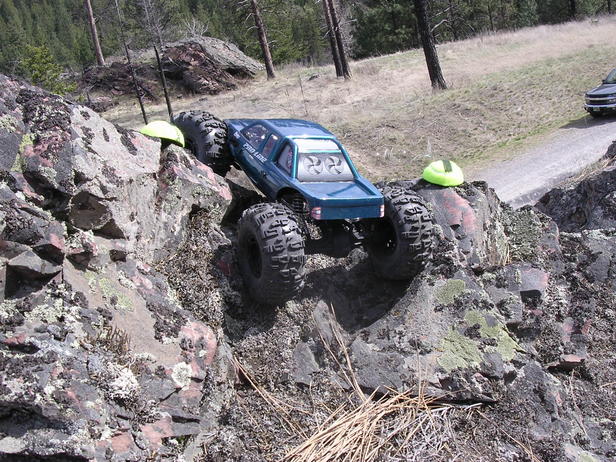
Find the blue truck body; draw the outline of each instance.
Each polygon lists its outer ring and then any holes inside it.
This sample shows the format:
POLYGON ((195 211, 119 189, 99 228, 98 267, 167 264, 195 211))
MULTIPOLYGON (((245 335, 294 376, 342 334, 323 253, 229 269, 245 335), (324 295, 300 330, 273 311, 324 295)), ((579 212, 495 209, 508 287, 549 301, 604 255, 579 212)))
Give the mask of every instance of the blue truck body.
POLYGON ((240 166, 257 188, 273 201, 279 200, 283 195, 299 194, 304 198, 310 215, 317 220, 361 219, 382 217, 384 212, 384 198, 377 188, 358 173, 346 150, 332 133, 316 123, 294 119, 227 119, 229 147, 235 163, 240 166))

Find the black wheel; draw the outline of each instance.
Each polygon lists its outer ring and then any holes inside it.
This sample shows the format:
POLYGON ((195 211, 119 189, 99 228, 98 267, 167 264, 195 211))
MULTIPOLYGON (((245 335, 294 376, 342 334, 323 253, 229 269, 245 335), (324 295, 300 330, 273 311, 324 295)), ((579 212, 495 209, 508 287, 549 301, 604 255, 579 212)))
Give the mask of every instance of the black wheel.
POLYGON ((261 303, 273 305, 285 302, 300 292, 304 285, 305 264, 306 260, 304 253, 304 239, 294 214, 282 204, 274 203, 262 203, 251 206, 243 213, 239 223, 239 265, 246 287, 252 298, 261 303))
POLYGON ((594 118, 601 118, 603 115, 603 113, 599 112, 588 112, 591 117, 594 118))
POLYGON ((385 216, 377 223, 375 231, 368 243, 367 249, 376 272, 385 279, 401 280, 410 279, 422 270, 431 258, 434 245, 433 234, 433 220, 431 214, 422 198, 412 191, 394 184, 385 186, 381 190, 385 200, 385 216))
POLYGON ((227 127, 225 123, 207 112, 201 111, 190 111, 186 112, 182 112, 173 118, 173 122, 182 132, 185 138, 186 145, 199 161, 209 166, 216 173, 223 176, 229 171, 232 163, 232 159, 231 154, 227 145, 227 127))

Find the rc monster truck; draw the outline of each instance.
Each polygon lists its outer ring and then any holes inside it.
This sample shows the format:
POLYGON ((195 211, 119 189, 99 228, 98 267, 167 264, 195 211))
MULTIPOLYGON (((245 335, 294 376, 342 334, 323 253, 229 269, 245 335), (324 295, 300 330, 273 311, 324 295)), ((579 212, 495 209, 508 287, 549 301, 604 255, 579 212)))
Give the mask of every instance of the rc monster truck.
POLYGON ((222 121, 205 112, 191 111, 174 116, 174 124, 182 131, 187 146, 200 161, 208 165, 217 173, 224 176, 233 164, 243 170, 254 185, 269 201, 254 205, 244 211, 239 222, 238 241, 239 246, 238 257, 240 269, 246 286, 251 296, 260 303, 277 304, 292 298, 304 287, 306 254, 322 253, 335 257, 344 257, 355 247, 364 246, 377 273, 382 277, 390 279, 409 279, 422 269, 432 255, 433 241, 433 224, 431 215, 421 197, 400 185, 392 184, 377 188, 358 173, 345 149, 332 133, 316 123, 291 119, 233 119, 222 121))

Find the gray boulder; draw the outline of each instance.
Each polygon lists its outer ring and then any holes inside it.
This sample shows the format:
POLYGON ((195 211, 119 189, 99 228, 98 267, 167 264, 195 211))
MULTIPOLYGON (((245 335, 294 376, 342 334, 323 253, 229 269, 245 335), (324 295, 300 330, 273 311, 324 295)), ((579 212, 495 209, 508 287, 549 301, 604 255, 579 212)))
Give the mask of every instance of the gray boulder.
POLYGON ((165 277, 151 266, 174 253, 185 238, 190 215, 201 212, 220 219, 232 198, 227 184, 183 149, 172 147, 162 151, 159 141, 116 127, 88 109, 0 75, 0 137, 3 142, 0 163, 0 459, 39 460, 143 460, 156 452, 160 458, 174 459, 181 450, 173 442, 201 434, 209 428, 227 396, 228 379, 212 380, 214 370, 229 370, 231 361, 224 347, 220 348, 217 332, 181 307, 165 277), (205 390, 219 390, 204 406, 201 398, 205 390))

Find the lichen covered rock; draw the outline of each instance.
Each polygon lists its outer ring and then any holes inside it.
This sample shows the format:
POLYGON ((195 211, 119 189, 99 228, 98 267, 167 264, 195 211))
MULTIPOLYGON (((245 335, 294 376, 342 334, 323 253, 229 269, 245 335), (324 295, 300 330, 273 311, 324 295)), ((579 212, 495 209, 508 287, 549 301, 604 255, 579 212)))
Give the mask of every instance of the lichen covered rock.
POLYGON ((161 151, 160 142, 112 125, 88 109, 3 76, 0 97, 0 249, 0 456, 34 460, 144 460, 154 454, 171 460, 184 449, 181 442, 208 429, 226 396, 227 383, 212 379, 216 368, 229 369, 229 356, 219 348, 218 333, 183 309, 163 276, 150 265, 173 254, 184 239, 191 213, 203 211, 219 220, 232 197, 226 183, 182 149, 172 147, 161 151), (219 387, 224 389, 203 406, 202 395, 219 387))
POLYGON ((583 230, 569 225, 570 209, 563 207, 563 221, 527 207, 515 211, 502 203, 484 182, 446 189, 417 180, 397 182, 423 196, 434 216, 436 244, 433 261, 411 281, 379 281, 363 251, 356 248, 344 259, 310 256, 304 292, 281 307, 257 306, 244 292, 235 260, 236 223, 243 209, 263 199, 234 184, 230 185, 177 146, 161 150, 159 142, 110 124, 90 110, 0 75, 0 398, 0 460, 166 460, 249 461, 278 460, 341 412, 398 391, 437 398, 444 413, 421 414, 424 404, 413 410, 428 426, 440 421, 441 431, 400 440, 397 448, 381 460, 395 460, 610 461, 616 456, 613 392, 616 381, 615 325, 616 237, 607 201, 614 191, 586 182, 583 230), (439 436, 440 451, 422 443, 439 436))

